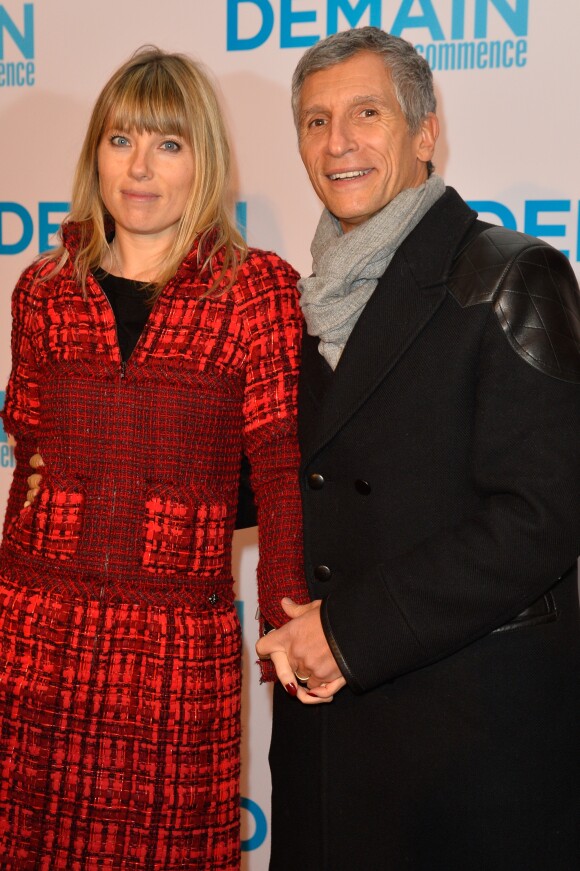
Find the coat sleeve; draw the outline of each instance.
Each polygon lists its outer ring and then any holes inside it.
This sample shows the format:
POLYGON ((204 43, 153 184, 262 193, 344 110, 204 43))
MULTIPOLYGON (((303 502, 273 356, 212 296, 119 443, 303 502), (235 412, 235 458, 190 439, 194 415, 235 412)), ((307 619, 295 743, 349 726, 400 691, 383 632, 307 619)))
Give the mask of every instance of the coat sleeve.
POLYGON ((248 347, 248 355, 244 405, 244 450, 251 465, 251 482, 257 508, 259 542, 258 591, 262 622, 277 627, 287 620, 279 602, 283 596, 289 596, 299 603, 309 600, 304 574, 302 550, 302 517, 298 479, 299 455, 297 437, 297 386, 302 324, 296 285, 298 275, 274 254, 254 254, 248 268, 248 284, 252 289, 243 305, 248 347))
POLYGON ((37 434, 40 421, 39 376, 34 351, 33 324, 34 318, 33 292, 35 281, 35 268, 31 267, 21 277, 13 293, 12 300, 12 330, 11 337, 12 369, 6 389, 5 403, 1 415, 5 431, 16 439, 15 453, 16 463, 16 470, 5 517, 5 523, 21 509, 26 497, 28 476, 31 472, 29 465, 30 458, 37 448, 37 434))
MULTIPOLYGON (((385 560, 368 574, 331 593, 322 607, 323 628, 351 688, 358 693, 444 658, 510 620, 548 591, 574 565, 580 549, 580 299, 572 268, 558 252, 550 248, 547 278, 559 276, 558 298, 567 300, 558 313, 568 324, 565 337, 548 311, 541 325, 553 350, 562 341, 567 368, 556 377, 553 366, 544 365, 536 356, 518 352, 513 332, 502 321, 503 301, 500 295, 491 307, 481 342, 471 441, 470 486, 477 495, 477 506, 452 527, 441 530, 402 556, 385 560)), ((538 309, 531 294, 521 294, 516 327, 523 329, 538 328, 538 309)))

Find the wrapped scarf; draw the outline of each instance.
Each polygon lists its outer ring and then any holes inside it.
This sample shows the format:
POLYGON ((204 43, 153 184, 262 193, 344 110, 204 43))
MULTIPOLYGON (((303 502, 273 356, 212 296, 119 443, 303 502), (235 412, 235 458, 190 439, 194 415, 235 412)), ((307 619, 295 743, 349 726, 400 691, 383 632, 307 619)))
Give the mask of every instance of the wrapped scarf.
POLYGON ((322 214, 311 247, 313 259, 313 275, 300 279, 301 305, 309 335, 319 336, 319 351, 334 370, 351 333, 363 309, 393 257, 398 247, 445 191, 445 184, 440 176, 433 173, 421 187, 405 189, 373 217, 344 234, 337 219, 326 208, 322 214))

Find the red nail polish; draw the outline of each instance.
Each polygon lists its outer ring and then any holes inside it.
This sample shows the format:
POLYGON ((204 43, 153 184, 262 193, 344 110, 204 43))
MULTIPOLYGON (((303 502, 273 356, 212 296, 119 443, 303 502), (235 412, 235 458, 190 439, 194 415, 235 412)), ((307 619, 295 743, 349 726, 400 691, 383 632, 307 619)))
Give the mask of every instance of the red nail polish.
POLYGON ((297 688, 294 683, 289 683, 285 685, 285 689, 290 696, 296 697, 297 695, 297 688))

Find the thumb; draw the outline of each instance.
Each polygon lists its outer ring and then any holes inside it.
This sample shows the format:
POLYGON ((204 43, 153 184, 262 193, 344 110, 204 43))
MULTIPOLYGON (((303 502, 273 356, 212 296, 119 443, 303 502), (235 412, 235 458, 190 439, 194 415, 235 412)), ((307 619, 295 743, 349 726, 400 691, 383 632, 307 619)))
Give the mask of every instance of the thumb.
POLYGON ((305 604, 298 604, 288 597, 284 597, 281 601, 282 607, 286 615, 291 618, 295 618, 314 608, 318 608, 320 604, 319 599, 305 604))

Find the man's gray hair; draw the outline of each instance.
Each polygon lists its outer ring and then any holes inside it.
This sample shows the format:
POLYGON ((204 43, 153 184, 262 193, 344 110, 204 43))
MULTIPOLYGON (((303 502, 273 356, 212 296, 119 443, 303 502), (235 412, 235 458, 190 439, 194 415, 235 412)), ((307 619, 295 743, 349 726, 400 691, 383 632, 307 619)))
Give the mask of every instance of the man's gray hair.
POLYGON ((336 33, 319 42, 307 50, 296 67, 292 81, 292 106, 295 124, 299 130, 300 99, 302 87, 307 76, 317 71, 323 70, 342 62, 363 51, 373 52, 382 56, 386 67, 390 70, 395 92, 411 134, 416 133, 426 115, 436 111, 436 100, 433 87, 433 77, 428 62, 421 57, 411 43, 375 27, 368 26, 336 33))

